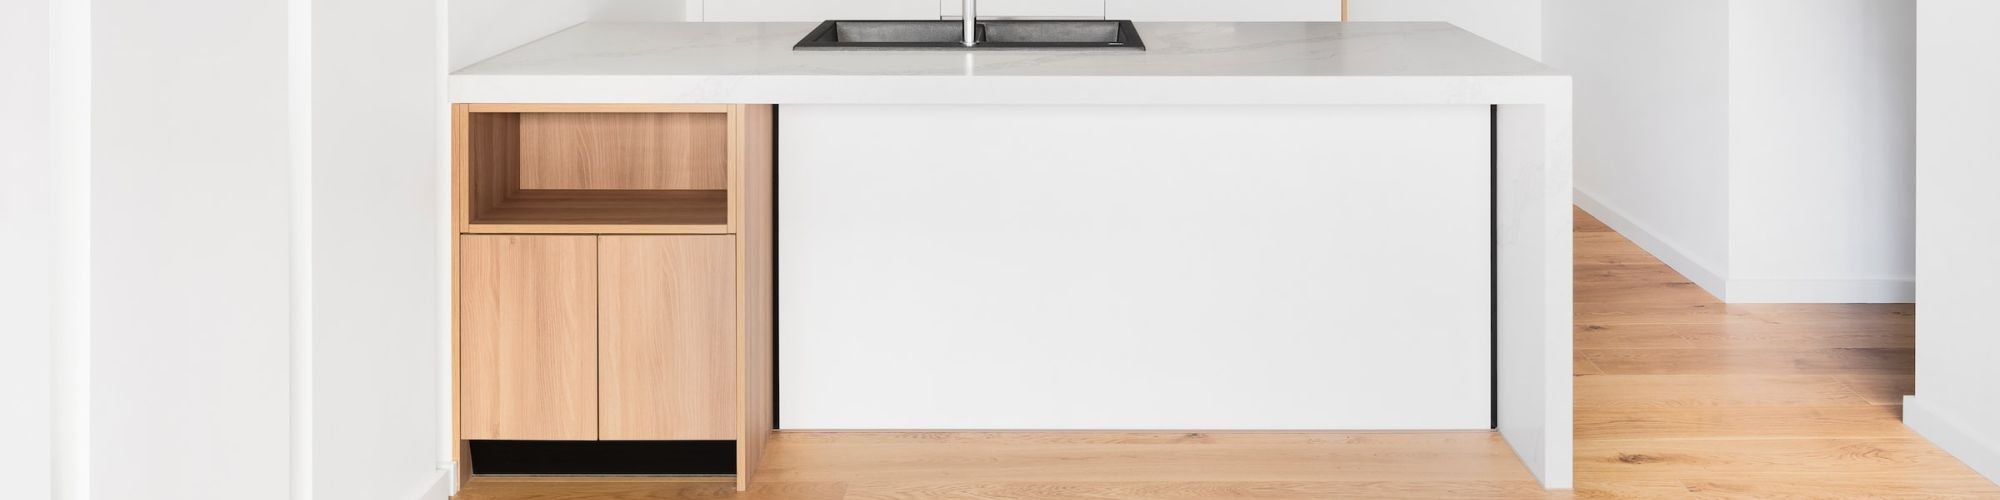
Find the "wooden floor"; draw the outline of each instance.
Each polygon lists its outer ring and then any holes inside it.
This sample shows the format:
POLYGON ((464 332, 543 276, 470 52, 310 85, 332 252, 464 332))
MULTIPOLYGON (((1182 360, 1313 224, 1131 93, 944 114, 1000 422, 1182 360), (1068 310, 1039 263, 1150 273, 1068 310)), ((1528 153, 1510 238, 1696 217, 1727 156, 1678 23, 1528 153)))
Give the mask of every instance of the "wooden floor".
POLYGON ((1723 304, 1607 227, 1579 211, 1575 221, 1576 475, 1580 493, 1617 498, 2000 498, 2000 489, 1900 424, 1901 397, 1913 393, 1914 349, 1914 305, 1723 304))
POLYGON ((1913 307, 1906 305, 1723 305, 1609 229, 1579 212, 1576 225, 1576 492, 1543 492, 1497 436, 1490 433, 1273 433, 1269 434, 1111 433, 779 433, 752 492, 736 493, 728 483, 638 479, 592 481, 477 478, 459 495, 466 500, 671 499, 1015 499, 1636 498, 2000 498, 2000 490, 1899 424, 1900 397, 1912 391, 1913 307))

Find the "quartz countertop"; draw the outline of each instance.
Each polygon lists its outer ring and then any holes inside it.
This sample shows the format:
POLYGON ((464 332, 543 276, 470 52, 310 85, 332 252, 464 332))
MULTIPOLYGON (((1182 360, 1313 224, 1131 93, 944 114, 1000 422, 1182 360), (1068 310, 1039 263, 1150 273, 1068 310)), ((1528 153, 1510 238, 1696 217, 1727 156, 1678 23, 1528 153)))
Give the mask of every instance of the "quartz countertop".
POLYGON ((605 102, 905 104, 1195 104, 1537 103, 1568 95, 1568 78, 1532 59, 1446 23, 1136 23, 1148 50, 1001 50, 793 51, 791 47, 816 23, 584 23, 459 70, 449 78, 454 102, 605 102))

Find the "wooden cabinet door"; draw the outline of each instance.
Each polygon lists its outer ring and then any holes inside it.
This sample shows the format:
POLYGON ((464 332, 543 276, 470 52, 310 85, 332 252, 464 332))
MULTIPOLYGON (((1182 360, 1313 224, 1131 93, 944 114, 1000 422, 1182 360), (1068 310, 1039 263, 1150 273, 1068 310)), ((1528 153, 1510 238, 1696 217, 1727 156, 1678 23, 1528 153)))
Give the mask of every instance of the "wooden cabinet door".
POLYGON ((674 235, 670 236, 603 236, 600 240, 600 343, 599 437, 606 440, 736 440, 737 412, 736 257, 734 235, 674 235))
POLYGON ((592 440, 598 437, 597 375, 597 257, 595 236, 466 235, 461 237, 460 276, 460 311, 462 435, 466 439, 563 440, 592 440))

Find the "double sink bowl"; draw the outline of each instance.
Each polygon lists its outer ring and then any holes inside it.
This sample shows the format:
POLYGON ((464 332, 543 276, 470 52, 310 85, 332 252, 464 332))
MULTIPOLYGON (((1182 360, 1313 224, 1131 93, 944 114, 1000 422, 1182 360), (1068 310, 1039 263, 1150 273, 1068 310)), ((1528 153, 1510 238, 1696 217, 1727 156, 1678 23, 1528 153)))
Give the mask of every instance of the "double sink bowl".
POLYGON ((968 46, 963 44, 964 27, 960 20, 927 21, 833 21, 824 21, 794 46, 794 50, 926 50, 1091 49, 1124 50, 1144 50, 1145 46, 1132 22, 1125 20, 982 20, 975 23, 976 44, 968 46))

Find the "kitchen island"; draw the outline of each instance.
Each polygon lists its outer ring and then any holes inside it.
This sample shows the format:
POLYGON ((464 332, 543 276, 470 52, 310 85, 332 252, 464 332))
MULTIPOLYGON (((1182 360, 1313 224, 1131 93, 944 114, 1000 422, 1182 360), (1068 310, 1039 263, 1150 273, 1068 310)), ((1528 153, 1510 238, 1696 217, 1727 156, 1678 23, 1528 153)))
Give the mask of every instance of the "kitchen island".
POLYGON ((792 51, 814 23, 593 23, 574 27, 461 70, 450 78, 451 101, 464 104, 775 105, 775 148, 777 428, 804 430, 1498 430, 1547 487, 1570 485, 1570 85, 1568 77, 1453 26, 1439 23, 1138 23, 1146 51, 792 51))

